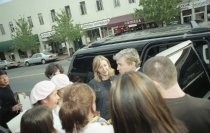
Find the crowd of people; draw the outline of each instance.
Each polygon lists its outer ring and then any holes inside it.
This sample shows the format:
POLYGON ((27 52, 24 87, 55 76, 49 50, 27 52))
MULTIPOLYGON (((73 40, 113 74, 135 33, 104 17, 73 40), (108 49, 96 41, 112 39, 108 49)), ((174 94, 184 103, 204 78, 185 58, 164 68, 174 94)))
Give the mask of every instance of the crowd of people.
POLYGON ((46 67, 45 74, 48 80, 41 81, 35 84, 30 93, 30 100, 33 105, 30 109, 21 111, 22 105, 16 102, 14 95, 9 85, 9 80, 7 74, 4 70, 0 70, 0 132, 11 132, 6 123, 19 115, 17 132, 26 133, 142 133, 195 133, 199 132, 206 133, 210 133, 210 101, 206 99, 196 98, 184 93, 178 84, 176 67, 169 58, 161 56, 152 57, 146 61, 140 71, 140 58, 136 49, 132 48, 128 48, 120 51, 112 57, 116 62, 119 75, 115 75, 114 70, 111 66, 109 60, 105 57, 101 55, 95 56, 92 63, 92 67, 94 78, 88 83, 75 83, 71 82, 66 74, 64 74, 64 70, 60 64, 56 63, 51 63, 46 67))

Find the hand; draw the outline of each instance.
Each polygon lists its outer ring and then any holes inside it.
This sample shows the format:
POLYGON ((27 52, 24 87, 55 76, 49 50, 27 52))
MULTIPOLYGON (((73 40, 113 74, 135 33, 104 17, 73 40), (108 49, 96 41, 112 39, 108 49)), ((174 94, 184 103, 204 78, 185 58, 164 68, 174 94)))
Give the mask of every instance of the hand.
POLYGON ((22 104, 17 104, 12 107, 12 111, 18 111, 22 109, 22 104))

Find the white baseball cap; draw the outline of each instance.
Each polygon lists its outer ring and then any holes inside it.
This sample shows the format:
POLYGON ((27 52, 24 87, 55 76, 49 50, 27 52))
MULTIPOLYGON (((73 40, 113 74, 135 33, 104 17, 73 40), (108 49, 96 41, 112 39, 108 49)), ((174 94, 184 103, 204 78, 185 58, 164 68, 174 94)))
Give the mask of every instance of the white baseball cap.
POLYGON ((56 85, 57 89, 60 89, 66 87, 68 85, 73 84, 69 79, 67 75, 63 74, 56 74, 56 75, 52 77, 51 81, 56 85))
POLYGON ((44 99, 48 96, 54 91, 56 90, 56 85, 51 81, 43 80, 45 81, 41 81, 34 85, 34 86, 31 91, 30 98, 32 104, 34 104, 38 102, 39 100, 43 100, 44 99))

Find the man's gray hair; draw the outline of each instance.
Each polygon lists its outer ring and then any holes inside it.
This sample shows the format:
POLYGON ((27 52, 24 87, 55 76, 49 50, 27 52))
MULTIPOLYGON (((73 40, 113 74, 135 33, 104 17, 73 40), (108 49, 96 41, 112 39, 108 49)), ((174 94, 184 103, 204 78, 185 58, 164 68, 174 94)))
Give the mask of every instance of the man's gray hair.
POLYGON ((140 64, 140 57, 137 50, 134 48, 128 48, 124 49, 119 52, 115 55, 114 54, 113 59, 117 61, 118 60, 121 58, 124 58, 128 64, 132 64, 130 63, 134 62, 136 67, 138 67, 140 64))

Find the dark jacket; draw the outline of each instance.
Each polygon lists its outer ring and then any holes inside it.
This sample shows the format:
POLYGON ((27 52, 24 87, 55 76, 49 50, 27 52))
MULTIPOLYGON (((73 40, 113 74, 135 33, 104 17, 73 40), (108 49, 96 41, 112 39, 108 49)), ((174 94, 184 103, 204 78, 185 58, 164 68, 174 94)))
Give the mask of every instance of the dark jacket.
POLYGON ((88 84, 92 87, 96 94, 96 107, 97 111, 101 111, 100 112, 101 117, 107 120, 110 119, 109 106, 109 93, 111 85, 111 79, 106 80, 99 82, 94 79, 92 79, 88 84))
POLYGON ((20 112, 14 112, 12 111, 12 107, 18 103, 15 100, 14 95, 9 85, 5 87, 0 87, 0 125, 6 128, 8 128, 6 124, 6 123, 18 114, 20 112))

